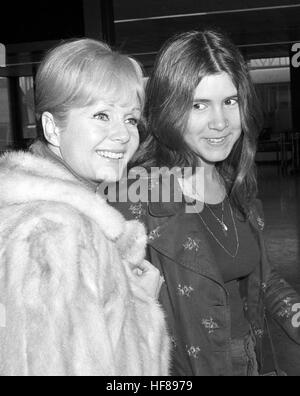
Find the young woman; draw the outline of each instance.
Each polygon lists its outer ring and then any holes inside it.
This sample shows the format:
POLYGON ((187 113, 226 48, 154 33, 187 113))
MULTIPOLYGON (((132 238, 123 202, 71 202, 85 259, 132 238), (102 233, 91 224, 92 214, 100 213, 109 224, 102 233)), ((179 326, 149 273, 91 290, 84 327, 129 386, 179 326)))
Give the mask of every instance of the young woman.
POLYGON ((110 49, 107 45, 93 40, 83 39, 64 43, 48 53, 39 69, 36 81, 36 108, 42 127, 42 136, 31 148, 30 153, 20 152, 6 153, 0 160, 0 247, 0 375, 59 376, 164 375, 168 375, 169 345, 163 313, 155 298, 160 285, 159 271, 144 260, 146 235, 143 227, 136 222, 127 222, 97 194, 99 183, 117 181, 139 145, 138 125, 141 117, 144 99, 142 70, 135 61, 110 49))
MULTIPOLYGON (((132 213, 146 224, 149 233, 148 258, 163 274, 165 283, 161 291, 160 300, 167 314, 167 319, 173 342, 172 374, 186 376, 194 375, 227 376, 258 376, 258 364, 264 327, 265 307, 296 342, 300 343, 299 297, 272 269, 268 261, 263 239, 264 222, 261 204, 256 200, 257 190, 255 163, 256 142, 261 123, 259 107, 245 61, 239 51, 225 35, 215 31, 206 30, 189 32, 174 37, 167 42, 160 52, 146 91, 146 116, 148 136, 139 153, 137 163, 146 167, 191 168, 202 186, 202 190, 186 192, 185 184, 175 182, 174 189, 183 189, 185 199, 181 202, 154 202, 150 200, 149 204, 138 211, 131 206, 126 216, 132 213), (195 204, 195 211, 191 213, 191 197, 195 204)), ((151 190, 155 183, 151 180, 151 190)))

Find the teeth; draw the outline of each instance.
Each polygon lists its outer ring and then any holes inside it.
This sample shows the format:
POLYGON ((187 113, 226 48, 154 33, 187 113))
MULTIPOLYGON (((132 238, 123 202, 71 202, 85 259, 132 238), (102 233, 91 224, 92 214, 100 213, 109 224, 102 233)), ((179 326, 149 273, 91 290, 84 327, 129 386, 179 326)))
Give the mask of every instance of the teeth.
POLYGON ((210 143, 215 144, 221 143, 225 141, 225 138, 220 138, 218 139, 207 139, 210 143))
POLYGON ((124 158, 124 153, 116 153, 105 151, 97 151, 97 154, 102 157, 105 158, 119 160, 124 158))

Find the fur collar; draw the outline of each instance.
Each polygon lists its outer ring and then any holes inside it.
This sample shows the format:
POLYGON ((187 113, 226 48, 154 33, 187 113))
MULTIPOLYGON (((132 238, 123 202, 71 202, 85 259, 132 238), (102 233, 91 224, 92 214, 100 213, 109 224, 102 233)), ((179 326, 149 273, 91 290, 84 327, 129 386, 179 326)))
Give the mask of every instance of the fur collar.
POLYGON ((106 203, 102 197, 90 191, 83 185, 61 164, 55 163, 48 159, 42 158, 27 152, 13 152, 4 154, 0 159, 0 208, 11 205, 30 203, 37 201, 47 201, 63 203, 70 205, 98 223, 101 229, 107 238, 113 241, 119 240, 120 247, 123 252, 124 256, 129 257, 134 253, 134 261, 138 261, 143 258, 146 241, 146 236, 144 228, 139 222, 126 222, 120 213, 106 203))

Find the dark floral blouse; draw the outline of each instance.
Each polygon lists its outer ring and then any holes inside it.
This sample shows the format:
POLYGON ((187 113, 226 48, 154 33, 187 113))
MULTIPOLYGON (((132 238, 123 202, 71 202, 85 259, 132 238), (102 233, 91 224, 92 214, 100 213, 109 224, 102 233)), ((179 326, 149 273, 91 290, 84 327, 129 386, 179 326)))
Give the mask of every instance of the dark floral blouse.
MULTIPOLYGON (((160 270, 165 280, 160 296, 160 301, 165 311, 173 346, 172 363, 172 374, 179 376, 232 376, 231 349, 231 318, 228 295, 217 264, 210 246, 195 214, 187 214, 183 203, 140 203, 116 203, 112 204, 128 219, 137 219, 144 223, 148 232, 148 242, 147 259, 160 270)), ((264 324, 265 310, 267 310, 277 322, 296 343, 300 344, 300 297, 272 268, 267 257, 263 234, 265 225, 261 202, 256 200, 251 210, 250 223, 259 243, 261 255, 260 263, 252 274, 240 282, 240 290, 244 305, 245 312, 256 338, 257 356, 260 361, 262 339, 264 332, 264 324)))

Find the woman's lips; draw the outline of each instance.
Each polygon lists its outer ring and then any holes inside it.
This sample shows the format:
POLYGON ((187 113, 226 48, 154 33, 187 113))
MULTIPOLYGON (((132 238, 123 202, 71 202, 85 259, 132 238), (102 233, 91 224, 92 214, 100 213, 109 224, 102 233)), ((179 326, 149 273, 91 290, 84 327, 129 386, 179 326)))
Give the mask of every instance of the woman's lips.
POLYGON ((205 140, 211 145, 215 146, 219 146, 223 144, 224 144, 228 137, 229 136, 224 136, 226 137, 214 138, 206 138, 205 140))

